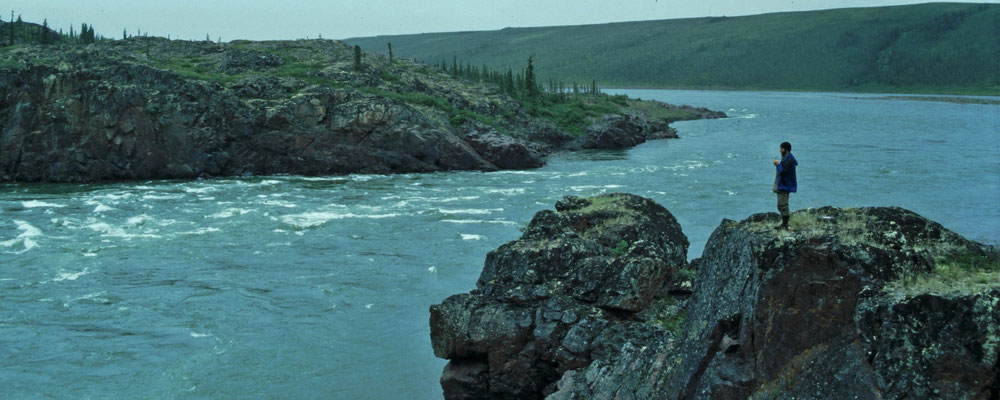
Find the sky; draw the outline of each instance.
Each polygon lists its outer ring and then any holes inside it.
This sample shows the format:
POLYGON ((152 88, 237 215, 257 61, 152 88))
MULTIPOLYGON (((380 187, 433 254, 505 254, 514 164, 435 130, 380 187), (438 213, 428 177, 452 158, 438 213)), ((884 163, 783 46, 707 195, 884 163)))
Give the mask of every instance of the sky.
MULTIPOLYGON (((885 0, 534 0, 297 0, 273 1, 251 0, 8 0, 0 2, 0 20, 10 20, 10 9, 27 21, 40 23, 46 18, 50 26, 68 31, 71 24, 77 31, 82 22, 94 26, 98 34, 114 38, 121 37, 124 29, 131 35, 142 30, 150 35, 186 39, 234 40, 239 39, 261 40, 315 38, 341 39, 379 35, 501 29, 507 27, 524 27, 585 24, 714 16, 734 16, 778 12, 853 7, 883 6, 922 3, 927 1, 885 0)), ((973 3, 1000 3, 1000 0, 963 1, 973 3)))

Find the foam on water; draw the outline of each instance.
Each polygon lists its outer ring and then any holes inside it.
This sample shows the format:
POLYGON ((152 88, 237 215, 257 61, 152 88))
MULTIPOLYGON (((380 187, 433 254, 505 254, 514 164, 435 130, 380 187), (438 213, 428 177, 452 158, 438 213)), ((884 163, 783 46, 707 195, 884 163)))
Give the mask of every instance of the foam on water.
POLYGON ((236 208, 229 208, 217 213, 206 216, 206 218, 223 219, 232 217, 237 214, 242 216, 255 211, 255 210, 244 209, 236 208))
POLYGON ((20 220, 12 221, 16 224, 18 229, 23 232, 16 237, 17 238, 6 241, 0 242, 0 246, 8 247, 9 248, 19 243, 23 245, 24 249, 20 251, 4 252, 8 254, 21 254, 39 246, 38 244, 33 238, 45 236, 39 229, 27 222, 20 220))
POLYGON ((464 201, 475 200, 480 199, 480 196, 465 196, 461 197, 452 197, 440 200, 442 201, 440 202, 445 202, 464 201))
POLYGON ((74 281, 83 276, 91 273, 88 267, 83 269, 85 270, 75 272, 63 270, 61 269, 57 275, 57 276, 52 279, 53 282, 70 281, 74 281))
POLYGON ((145 201, 146 200, 174 200, 183 198, 185 196, 180 194, 162 195, 146 194, 148 195, 143 195, 141 199, 145 201))
POLYGON ((25 208, 37 208, 41 207, 52 208, 60 208, 65 207, 65 205, 52 203, 48 203, 43 201, 30 200, 28 201, 23 201, 21 205, 25 208))
POLYGON ((491 194, 499 194, 507 196, 511 196, 519 194, 523 194, 526 192, 526 188, 510 188, 508 189, 488 189, 484 192, 491 194))
POLYGON ((290 202, 278 200, 266 200, 268 201, 258 202, 257 204, 282 207, 287 208, 294 208, 299 207, 295 204, 290 202))
POLYGON ((397 213, 377 214, 362 214, 331 212, 310 212, 306 213, 285 215, 279 219, 284 223, 299 228, 309 228, 322 225, 332 220, 336 220, 348 218, 369 219, 379 219, 397 217, 401 215, 397 213))
POLYGON ((380 175, 358 174, 354 174, 356 175, 351 175, 350 174, 349 179, 356 182, 366 182, 376 178, 385 177, 385 175, 380 175))
POLYGON ((501 212, 505 209, 501 208, 485 209, 443 209, 439 208, 437 211, 443 214, 462 214, 481 215, 485 215, 490 214, 494 212, 501 212))
POLYGON ((192 231, 182 232, 179 234, 186 235, 205 235, 211 233, 221 232, 222 230, 220 228, 210 227, 206 227, 200 228, 192 231))
POLYGON ((94 195, 91 199, 87 201, 87 204, 95 204, 100 203, 99 199, 112 204, 117 204, 124 200, 128 199, 134 196, 132 193, 126 192, 102 192, 94 195))
POLYGON ((183 189, 186 193, 203 194, 211 193, 217 190, 214 186, 207 186, 205 187, 186 187, 183 189))
POLYGON ((113 226, 105 222, 96 222, 96 220, 92 220, 86 227, 90 229, 103 235, 102 236, 107 237, 120 238, 129 240, 135 238, 159 238, 162 236, 152 233, 157 231, 155 230, 148 230, 142 233, 129 233, 123 228, 113 226))
POLYGON ((103 213, 105 212, 114 210, 114 209, 110 207, 100 203, 97 203, 96 207, 95 208, 92 212, 96 214, 97 213, 103 213))
POLYGON ((484 220, 462 219, 445 219, 440 222, 459 224, 490 224, 513 225, 518 225, 516 222, 503 220, 484 220))
POLYGON ((44 236, 41 230, 37 228, 29 223, 21 220, 14 220, 15 224, 16 224, 18 229, 23 231, 18 237, 21 238, 39 237, 44 236))
POLYGON ((479 240, 483 239, 483 235, 471 234, 460 234, 461 238, 464 240, 479 240))
POLYGON ((128 226, 129 225, 133 226, 142 225, 148 222, 153 221, 155 219, 146 214, 142 214, 140 215, 128 218, 126 222, 128 226))

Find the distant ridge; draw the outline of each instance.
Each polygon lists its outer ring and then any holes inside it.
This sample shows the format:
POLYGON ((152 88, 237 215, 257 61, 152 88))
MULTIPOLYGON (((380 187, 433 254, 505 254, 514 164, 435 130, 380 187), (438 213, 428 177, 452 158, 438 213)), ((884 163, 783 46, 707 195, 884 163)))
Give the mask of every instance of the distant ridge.
POLYGON ((391 42, 395 56, 414 58, 430 64, 453 60, 496 68, 521 68, 528 57, 533 55, 540 83, 553 79, 565 82, 589 83, 594 78, 600 86, 713 89, 839 91, 968 94, 1000 95, 1000 4, 932 3, 915 5, 778 13, 736 17, 713 17, 553 27, 513 28, 491 31, 436 33, 345 39, 369 51, 387 53, 386 42, 391 42))

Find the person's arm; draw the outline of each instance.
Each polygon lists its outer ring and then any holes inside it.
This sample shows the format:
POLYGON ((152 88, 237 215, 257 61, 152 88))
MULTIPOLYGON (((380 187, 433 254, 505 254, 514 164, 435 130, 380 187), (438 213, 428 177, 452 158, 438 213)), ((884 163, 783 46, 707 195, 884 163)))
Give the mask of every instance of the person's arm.
POLYGON ((796 166, 792 162, 792 158, 787 156, 775 165, 778 167, 778 173, 782 175, 786 174, 790 170, 796 166))
POLYGON ((785 158, 775 164, 778 172, 779 174, 783 174, 787 172, 788 168, 791 164, 791 158, 786 156, 785 158))

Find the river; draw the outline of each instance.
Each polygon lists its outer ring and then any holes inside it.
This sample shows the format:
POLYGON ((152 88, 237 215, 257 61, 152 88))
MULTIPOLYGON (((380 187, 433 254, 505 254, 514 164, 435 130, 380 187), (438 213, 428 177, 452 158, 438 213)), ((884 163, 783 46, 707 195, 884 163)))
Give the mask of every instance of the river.
POLYGON ((691 242, 689 258, 698 257, 711 231, 725 218, 741 219, 752 213, 775 211, 773 158, 781 141, 790 141, 798 162, 799 192, 791 196, 791 209, 831 205, 842 207, 897 205, 918 212, 969 238, 991 244, 1000 244, 1000 106, 875 99, 870 94, 619 90, 627 95, 726 111, 732 118, 675 123, 681 139, 654 141, 623 151, 589 151, 557 155, 541 170, 318 177, 281 176, 185 181, 158 181, 84 185, 0 184, 0 398, 404 398, 433 399, 442 396, 438 381, 444 361, 434 358, 429 342, 428 307, 451 295, 472 289, 487 252, 516 237, 535 212, 551 208, 560 197, 624 191, 650 197, 667 207, 677 218, 691 242))

